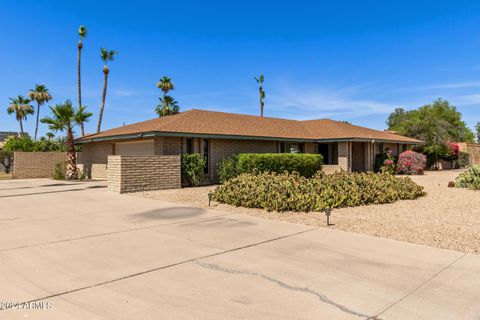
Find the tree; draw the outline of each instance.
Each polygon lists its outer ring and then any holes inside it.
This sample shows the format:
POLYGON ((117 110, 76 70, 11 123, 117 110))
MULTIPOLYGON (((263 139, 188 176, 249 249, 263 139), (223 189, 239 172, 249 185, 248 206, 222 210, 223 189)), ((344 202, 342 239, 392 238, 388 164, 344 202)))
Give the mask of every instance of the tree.
POLYGON ((1 150, 0 151, 0 163, 5 169, 5 173, 10 173, 10 170, 13 163, 13 153, 9 151, 1 150))
POLYGON ((263 89, 264 75, 262 74, 257 78, 258 77, 254 77, 254 78, 259 85, 260 106, 260 113, 261 117, 263 117, 264 111, 264 106, 265 92, 263 89))
POLYGON ((429 165, 434 165, 438 160, 446 157, 448 152, 447 144, 452 141, 459 142, 469 142, 473 141, 473 133, 462 119, 461 113, 457 111, 456 107, 452 105, 446 100, 438 99, 431 104, 425 105, 417 109, 406 111, 402 108, 398 108, 389 116, 387 121, 388 129, 397 132, 398 134, 425 141, 427 143, 418 151, 423 151, 428 155, 429 165))
POLYGON ((407 121, 407 113, 405 109, 401 108, 396 108, 393 113, 390 114, 387 121, 387 124, 389 128, 397 128, 407 121))
POLYGON ((169 77, 164 76, 157 82, 156 86, 161 89, 163 93, 163 97, 159 98, 160 104, 155 108, 155 112, 159 115, 159 117, 171 115, 179 113, 180 108, 177 101, 172 97, 168 95, 168 92, 175 89, 175 87, 173 83, 169 77))
MULTIPOLYGON (((87 29, 85 26, 81 25, 78 30, 78 32, 79 40, 77 45, 78 53, 77 65, 78 73, 77 71, 78 77, 78 107, 82 107, 81 92, 81 51, 83 47, 83 39, 86 38, 87 34, 87 29)), ((81 135, 84 136, 85 134, 84 129, 84 125, 82 124, 80 125, 81 131, 81 135)))
POLYGON ((387 121, 388 129, 399 132, 398 134, 407 136, 425 141, 429 145, 438 143, 445 144, 450 141, 465 142, 469 142, 473 141, 473 133, 462 120, 462 116, 460 112, 446 100, 438 99, 431 104, 422 106, 419 109, 407 111, 401 108, 397 108, 389 117, 387 121))
POLYGON ((168 94, 168 92, 175 89, 175 87, 170 78, 165 76, 164 76, 156 83, 157 87, 161 89, 164 94, 164 96, 168 94))
POLYGON ((476 133, 476 142, 479 143, 480 143, 480 122, 477 122, 476 127, 475 125, 476 133))
MULTIPOLYGON (((87 108, 88 107, 83 105, 78 108, 78 119, 80 127, 81 128, 83 128, 85 122, 88 122, 88 118, 93 114, 91 113, 86 111, 87 108)), ((82 133, 82 137, 84 135, 83 131, 82 133)))
POLYGON ((55 137, 55 134, 51 132, 48 132, 45 134, 48 140, 50 140, 55 137))
POLYGON ((23 120, 27 121, 27 116, 30 115, 34 114, 34 109, 30 104, 30 100, 23 97, 23 96, 20 95, 16 98, 10 98, 11 102, 7 109, 8 114, 12 114, 15 113, 16 119, 19 122, 20 126, 20 131, 22 135, 24 133, 23 126, 23 120))
POLYGON ((41 122, 49 125, 49 129, 55 132, 61 131, 62 132, 66 132, 67 158, 66 163, 67 165, 66 180, 78 179, 78 172, 76 164, 76 152, 74 142, 74 127, 89 120, 87 119, 92 116, 92 113, 86 112, 84 108, 80 107, 75 110, 72 104, 68 99, 65 103, 56 105, 50 108, 53 116, 41 119, 41 122))
POLYGON ((43 104, 51 100, 53 98, 52 97, 49 92, 45 85, 40 85, 36 84, 34 89, 30 90, 28 93, 28 97, 29 97, 31 101, 35 101, 37 103, 36 122, 34 138, 35 141, 37 139, 38 127, 39 122, 40 108, 43 104))
POLYGON ((103 48, 100 49, 101 53, 101 58, 104 63, 103 71, 104 75, 104 83, 102 97, 102 104, 100 109, 98 122, 97 129, 97 134, 101 129, 101 125, 106 98, 107 86, 109 70, 108 65, 108 61, 113 61, 114 57, 117 53, 116 51, 112 50, 108 51, 107 49, 103 48))
POLYGON ((159 117, 171 115, 179 113, 179 109, 178 102, 168 95, 164 95, 163 97, 159 98, 160 102, 160 104, 156 107, 155 111, 159 116, 159 117))

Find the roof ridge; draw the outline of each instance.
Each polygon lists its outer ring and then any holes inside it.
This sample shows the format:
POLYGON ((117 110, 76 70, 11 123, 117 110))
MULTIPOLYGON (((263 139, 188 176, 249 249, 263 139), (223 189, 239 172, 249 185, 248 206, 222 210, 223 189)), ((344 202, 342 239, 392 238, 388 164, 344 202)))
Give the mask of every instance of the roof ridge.
POLYGON ((305 120, 302 120, 290 119, 275 117, 271 117, 261 116, 249 114, 236 113, 221 111, 212 110, 198 109, 193 108, 187 111, 194 111, 212 113, 219 113, 223 114, 232 115, 242 116, 255 118, 262 119, 268 119, 281 120, 290 121, 301 122, 305 120))

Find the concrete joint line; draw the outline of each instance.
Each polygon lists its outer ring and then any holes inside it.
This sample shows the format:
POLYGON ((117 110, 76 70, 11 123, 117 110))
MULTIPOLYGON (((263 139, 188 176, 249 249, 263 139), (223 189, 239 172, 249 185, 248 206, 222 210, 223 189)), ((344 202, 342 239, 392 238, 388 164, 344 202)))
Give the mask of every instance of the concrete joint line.
POLYGON ((232 215, 231 213, 225 213, 227 214, 218 215, 211 217, 192 219, 183 220, 170 223, 158 224, 141 227, 135 228, 126 229, 104 233, 95 234, 84 236, 53 241, 42 243, 9 248, 0 249, 0 253, 10 251, 21 249, 25 249, 29 248, 38 247, 55 244, 66 242, 69 242, 92 238, 112 235, 116 234, 132 232, 142 230, 158 228, 165 226, 202 221, 210 220, 216 218, 225 216, 232 215))
POLYGON ((467 253, 464 253, 459 257, 455 259, 450 263, 446 266, 434 274, 429 278, 421 283, 410 291, 405 295, 387 307, 376 314, 377 317, 389 310, 393 307, 398 304, 409 296, 411 295, 425 285, 430 282, 443 272, 448 269, 467 255, 467 253))
POLYGON ((310 232, 319 228, 317 227, 286 235, 277 237, 262 241, 226 250, 207 255, 197 257, 181 261, 167 265, 151 269, 128 275, 106 281, 101 282, 58 293, 53 294, 46 296, 34 299, 28 301, 24 301, 25 304, 32 303, 65 295, 98 287, 109 284, 118 282, 139 276, 174 267, 189 263, 197 260, 204 259, 221 255, 228 253, 237 251, 257 246, 264 244, 291 237, 310 232))
POLYGON ((251 276, 258 277, 273 283, 284 289, 301 292, 315 296, 321 301, 334 307, 346 313, 360 317, 368 319, 372 319, 369 315, 358 312, 351 309, 336 302, 329 298, 325 295, 319 292, 313 290, 308 287, 301 287, 290 285, 282 281, 267 275, 260 273, 227 268, 212 264, 205 263, 195 259, 194 263, 204 268, 215 271, 238 275, 246 275, 251 276))

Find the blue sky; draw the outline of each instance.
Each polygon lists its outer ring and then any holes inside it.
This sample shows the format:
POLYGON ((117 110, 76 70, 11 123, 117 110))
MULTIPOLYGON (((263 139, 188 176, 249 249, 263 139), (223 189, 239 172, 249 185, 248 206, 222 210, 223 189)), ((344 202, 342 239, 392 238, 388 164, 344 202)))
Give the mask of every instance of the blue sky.
MULTIPOLYGON (((66 99, 77 100, 76 89, 77 29, 80 24, 87 25, 89 33, 84 43, 82 66, 83 102, 95 115, 87 126, 87 132, 94 132, 100 103, 103 78, 99 47, 118 50, 119 54, 111 65, 106 107, 102 128, 109 128, 155 117, 154 110, 161 92, 154 85, 163 74, 171 77, 177 88, 172 94, 185 110, 193 108, 252 114, 259 114, 257 85, 252 77, 265 73, 266 115, 298 119, 331 118, 380 129, 384 129, 387 116, 396 107, 415 108, 441 97, 456 105, 470 126, 480 120, 480 2, 476 1, 265 1, 45 1, 0 1, 0 102, 0 130, 18 130, 18 123, 5 112, 10 97, 25 93, 37 83, 48 85, 56 103, 66 99)), ((33 134, 34 118, 26 122, 26 129, 33 134)), ((42 124, 40 133, 48 131, 42 124)), ((45 107, 42 116, 49 112, 45 107)))

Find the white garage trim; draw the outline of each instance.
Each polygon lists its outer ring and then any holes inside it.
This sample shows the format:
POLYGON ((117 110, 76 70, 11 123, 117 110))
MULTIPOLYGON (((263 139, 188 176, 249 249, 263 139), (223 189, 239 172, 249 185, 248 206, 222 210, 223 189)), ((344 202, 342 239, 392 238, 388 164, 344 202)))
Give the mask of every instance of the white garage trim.
POLYGON ((124 142, 115 143, 115 155, 132 155, 141 156, 150 155, 154 155, 154 140, 142 140, 144 141, 124 142))

